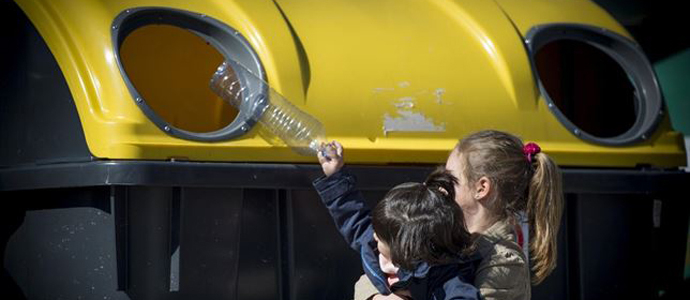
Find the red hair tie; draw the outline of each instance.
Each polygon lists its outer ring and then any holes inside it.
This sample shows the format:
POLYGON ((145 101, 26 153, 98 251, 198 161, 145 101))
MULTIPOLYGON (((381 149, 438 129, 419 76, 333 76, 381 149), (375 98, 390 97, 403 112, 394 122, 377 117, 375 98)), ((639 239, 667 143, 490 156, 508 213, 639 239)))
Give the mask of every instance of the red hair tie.
POLYGON ((541 149, 536 143, 530 142, 523 146, 523 153, 526 157, 529 163, 532 163, 532 157, 541 151, 541 149))

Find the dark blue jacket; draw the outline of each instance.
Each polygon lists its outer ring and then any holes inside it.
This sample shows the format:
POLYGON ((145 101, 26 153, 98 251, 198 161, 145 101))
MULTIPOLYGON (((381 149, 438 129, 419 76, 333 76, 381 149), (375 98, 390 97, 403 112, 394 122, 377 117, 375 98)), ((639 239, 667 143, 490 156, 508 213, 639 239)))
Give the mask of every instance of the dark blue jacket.
POLYGON ((440 300, 463 299, 479 299, 478 289, 466 282, 472 282, 478 257, 468 258, 457 263, 431 266, 421 262, 414 271, 399 270, 397 275, 400 280, 388 288, 386 274, 380 269, 378 261, 378 253, 373 236, 373 228, 371 224, 370 209, 366 206, 363 196, 355 187, 356 181, 354 177, 343 170, 328 177, 322 177, 315 180, 313 184, 332 217, 341 234, 352 248, 360 253, 364 272, 381 294, 386 295, 399 289, 408 289, 415 300, 429 299, 440 300))

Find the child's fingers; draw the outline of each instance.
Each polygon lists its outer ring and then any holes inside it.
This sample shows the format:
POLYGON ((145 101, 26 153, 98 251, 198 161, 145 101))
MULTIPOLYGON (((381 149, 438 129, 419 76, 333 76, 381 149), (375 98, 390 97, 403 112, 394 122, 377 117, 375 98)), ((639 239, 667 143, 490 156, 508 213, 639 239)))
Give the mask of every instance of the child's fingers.
POLYGON ((342 145, 338 142, 334 140, 332 143, 335 146, 336 150, 336 154, 340 157, 344 156, 343 155, 343 149, 342 145))
POLYGON ((317 151, 317 157, 320 164, 323 164, 329 161, 329 159, 323 155, 324 154, 320 151, 317 151))
POLYGON ((322 151, 320 151, 322 156, 326 158, 329 161, 333 160, 331 159, 336 159, 340 156, 337 151, 336 144, 335 146, 336 141, 331 141, 331 142, 324 144, 323 143, 322 151))

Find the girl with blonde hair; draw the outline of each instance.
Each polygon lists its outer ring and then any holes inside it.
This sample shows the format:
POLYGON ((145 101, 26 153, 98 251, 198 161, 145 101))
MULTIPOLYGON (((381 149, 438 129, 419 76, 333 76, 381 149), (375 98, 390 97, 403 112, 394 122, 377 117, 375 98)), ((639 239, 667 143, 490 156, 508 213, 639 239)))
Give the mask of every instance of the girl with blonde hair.
MULTIPOLYGON (((557 249, 556 241, 564 204, 560 170, 553 160, 534 143, 525 144, 516 136, 501 131, 486 130, 467 136, 456 145, 449 156, 445 167, 460 181, 456 186, 455 201, 462 209, 468 232, 479 234, 477 249, 482 258, 475 274, 474 284, 484 299, 531 299, 531 284, 540 284, 556 267, 557 249)), ((355 286, 355 299, 386 299, 374 293, 365 277, 360 279, 355 286)), ((394 295, 387 298, 393 299, 394 295)))

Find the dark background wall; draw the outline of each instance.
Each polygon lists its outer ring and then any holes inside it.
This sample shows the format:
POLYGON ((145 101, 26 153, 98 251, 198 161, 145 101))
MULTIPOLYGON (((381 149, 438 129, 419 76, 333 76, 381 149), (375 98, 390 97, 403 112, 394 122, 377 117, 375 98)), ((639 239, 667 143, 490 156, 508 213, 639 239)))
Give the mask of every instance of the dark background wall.
POLYGON ((687 15, 687 10, 682 8, 687 4, 683 1, 661 0, 595 0, 595 2, 605 9, 630 31, 641 46, 652 63, 657 62, 684 50, 690 47, 690 35, 688 31, 689 26, 687 15))

